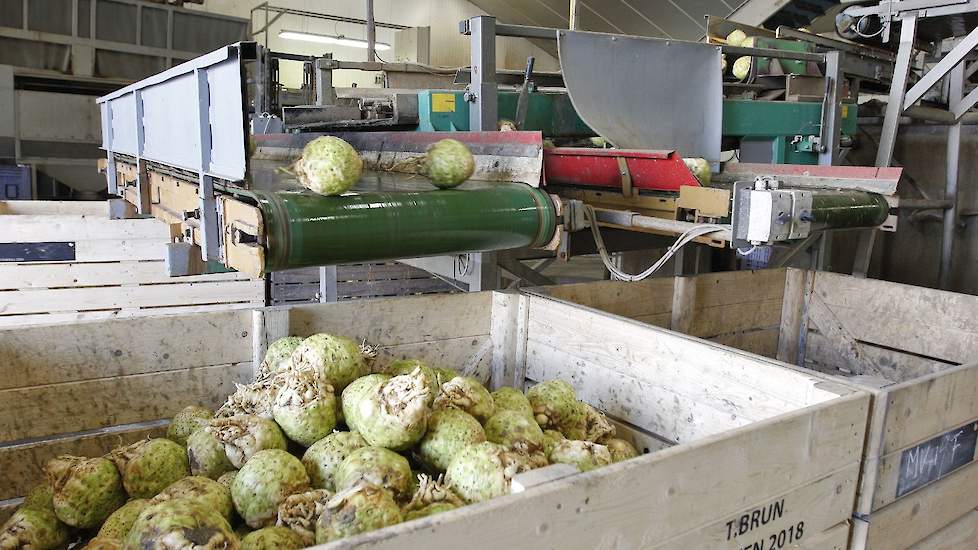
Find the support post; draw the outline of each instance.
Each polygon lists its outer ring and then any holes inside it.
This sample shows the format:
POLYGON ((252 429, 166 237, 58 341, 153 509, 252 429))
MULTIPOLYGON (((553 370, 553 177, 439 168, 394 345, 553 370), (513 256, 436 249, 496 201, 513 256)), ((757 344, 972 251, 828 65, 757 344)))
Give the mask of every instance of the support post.
POLYGON ((579 15, 579 4, 578 0, 570 0, 569 9, 569 30, 580 30, 579 15))
POLYGON ((819 160, 819 164, 830 166, 837 163, 841 142, 841 134, 842 114, 841 103, 844 90, 844 79, 842 69, 842 59, 843 53, 839 51, 825 52, 826 62, 826 89, 823 103, 821 137, 819 160))
POLYGON ((365 0, 366 5, 367 50, 367 61, 372 62, 376 61, 376 55, 375 51, 376 37, 375 33, 376 27, 374 17, 374 4, 373 0, 365 0))
MULTIPOLYGON (((958 123, 949 126, 947 138, 945 200, 950 201, 950 207, 943 212, 943 228, 938 282, 941 289, 948 289, 950 281, 950 275, 953 262, 953 252, 958 213, 957 208, 957 194, 962 125, 959 119, 958 123)), ((954 105, 960 103, 963 99, 965 62, 960 62, 952 69, 950 75, 948 105, 954 105)))
POLYGON ((917 15, 908 16, 902 20, 900 43, 891 83, 891 87, 884 120, 881 135, 876 161, 876 167, 887 167, 891 165, 900 118, 904 110, 903 105, 915 41, 917 24, 917 15))
POLYGON ((477 16, 470 19, 468 27, 471 37, 471 80, 466 95, 466 99, 475 103, 470 111, 470 131, 493 131, 497 129, 498 109, 495 50, 496 32, 496 19, 490 16, 477 16))

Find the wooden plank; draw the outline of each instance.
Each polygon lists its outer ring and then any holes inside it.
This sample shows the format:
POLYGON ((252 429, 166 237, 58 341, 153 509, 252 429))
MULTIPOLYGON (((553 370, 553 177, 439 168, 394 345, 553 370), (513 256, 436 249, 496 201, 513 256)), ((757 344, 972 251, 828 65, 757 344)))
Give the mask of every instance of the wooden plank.
POLYGON ((337 277, 339 281, 357 281, 380 280, 409 279, 432 279, 431 273, 406 264, 394 263, 369 263, 366 264, 337 265, 337 277))
POLYGON ((106 309, 196 305, 264 301, 264 281, 259 280, 225 281, 107 287, 68 288, 54 289, 35 289, 19 291, 0 292, 0 315, 9 315, 69 311, 102 310, 106 309))
POLYGON ((526 325, 528 310, 528 298, 518 294, 503 292, 494 292, 492 297, 491 326, 490 332, 493 347, 491 384, 493 390, 504 386, 520 387, 525 377, 526 325))
POLYGON ((295 269, 274 272, 270 273, 271 280, 273 284, 278 283, 288 284, 289 283, 319 283, 320 271, 319 267, 295 269))
POLYGON ((774 403, 785 402, 801 406, 833 398, 836 394, 815 387, 825 378, 805 371, 788 369, 777 363, 729 349, 708 345, 696 339, 626 320, 605 315, 540 297, 531 296, 528 329, 529 340, 544 344, 596 365, 612 365, 623 374, 652 381, 670 388, 683 388, 690 398, 696 396, 707 401, 726 400, 729 407, 752 408, 760 400, 771 399, 774 403), (695 369, 696 377, 690 377, 690 369, 695 369))
POLYGON ((978 418, 978 364, 955 368, 889 388, 889 405, 886 421, 887 435, 883 443, 882 454, 886 455, 929 439, 934 436, 978 418))
POLYGON ((868 545, 874 550, 903 549, 915 544, 967 514, 978 506, 978 463, 974 463, 945 478, 916 492, 912 493, 877 511, 872 514, 868 532, 868 545))
POLYGON ((675 277, 671 316, 669 329, 686 334, 690 334, 693 328, 697 285, 695 279, 691 277, 675 277))
POLYGON ((423 343, 427 341, 490 334, 491 292, 420 296, 314 305, 294 306, 290 308, 290 334, 306 336, 319 332, 341 334, 357 340, 365 340, 369 345, 382 346, 409 343, 423 343))
POLYGON ((704 274, 695 277, 697 286, 697 295, 696 307, 701 308, 769 301, 779 301, 783 299, 785 284, 785 268, 751 271, 738 271, 704 274))
POLYGON ((312 301, 319 302, 320 283, 318 281, 309 283, 272 284, 270 289, 273 302, 278 303, 282 302, 303 301, 312 301))
POLYGON ((775 358, 777 351, 779 335, 779 327, 773 327, 740 332, 735 332, 718 335, 708 339, 711 341, 747 352, 770 358, 775 358))
POLYGON ((631 317, 635 321, 650 325, 668 329, 670 327, 672 320, 671 312, 665 312, 661 313, 631 317))
POLYGON ((826 337, 825 342, 829 345, 822 349, 830 353, 834 351, 835 363, 846 368, 847 372, 858 375, 883 376, 880 368, 861 354, 862 347, 854 336, 836 315, 833 307, 828 306, 817 293, 813 293, 810 298, 807 309, 807 321, 809 329, 823 333, 826 337))
POLYGON ((164 246, 169 242, 169 238, 163 239, 130 239, 118 240, 78 241, 76 245, 76 262, 136 261, 151 260, 159 260, 165 257, 165 251, 164 246))
POLYGON ((728 403, 711 395, 695 395, 687 388, 677 388, 668 382, 657 384, 651 381, 628 376, 616 371, 579 358, 552 347, 530 340, 527 347, 527 378, 535 382, 556 379, 568 381, 574 386, 578 398, 613 416, 651 432, 659 434, 672 441, 683 443, 743 426, 760 419, 778 415, 794 408, 786 402, 767 399, 750 408, 728 403))
POLYGON ((440 279, 434 278, 427 279, 414 279, 370 281, 337 281, 337 293, 340 299, 347 298, 398 295, 405 295, 421 293, 446 292, 456 290, 455 288, 440 279))
MULTIPOLYGON (((95 429, 120 424, 167 418, 187 405, 199 405, 214 408, 222 404, 226 396, 233 392, 235 382, 242 383, 252 380, 252 362, 247 362, 98 379, 0 391, 0 440, 14 440, 48 436, 54 434, 95 429)), ((250 346, 243 346, 250 355, 250 346)))
POLYGON ((726 304, 694 308, 691 327, 688 333, 693 336, 710 339, 723 334, 761 329, 776 329, 780 327, 782 300, 778 299, 734 304, 726 304))
POLYGON ((978 326, 975 322, 974 312, 978 310, 978 297, 899 284, 820 272, 815 275, 814 290, 856 340, 872 343, 890 348, 961 364, 978 361, 978 326))
POLYGON ((725 550, 733 547, 774 549, 783 548, 808 548, 822 550, 829 548, 845 549, 848 541, 849 526, 839 520, 850 515, 859 467, 857 463, 807 485, 770 498, 748 510, 721 518, 708 525, 680 537, 651 547, 655 549, 684 548, 702 550, 725 550), (776 516, 776 519, 765 524, 753 526, 750 522, 755 510, 763 512, 765 517, 776 516), (744 515, 748 516, 742 528, 740 523, 744 515))
POLYGON ((798 364, 799 343, 801 339, 801 326, 808 294, 810 290, 807 271, 795 269, 788 269, 786 273, 777 351, 776 358, 781 361, 791 364, 798 364))
POLYGON ((437 340, 421 343, 412 343, 387 346, 381 346, 377 348, 378 356, 375 365, 380 368, 392 361, 400 359, 421 359, 433 366, 446 367, 463 372, 467 366, 472 373, 485 373, 490 371, 492 359, 491 344, 488 335, 480 335, 458 338, 437 340))
POLYGON ((147 317, 137 320, 117 320, 0 330, 0 390, 57 384, 110 377, 117 377, 230 363, 251 361, 251 314, 247 311, 223 311, 196 315, 147 317))
MULTIPOLYGON (((869 402, 868 394, 860 393, 736 430, 532 488, 519 495, 512 495, 325 545, 323 550, 353 547, 380 550, 422 547, 428 550, 455 550, 462 540, 469 549, 519 548, 531 544, 538 548, 647 548, 714 524, 719 519, 736 517, 772 503, 773 499, 845 470, 849 476, 838 489, 852 501, 869 402)), ((852 510, 846 508, 830 525, 846 521, 852 510)), ((784 509, 792 514, 814 511, 784 509)), ((718 525, 725 535, 726 524, 718 525)))
POLYGON ((671 278, 654 278, 635 283, 630 283, 619 281, 602 281, 533 288, 533 292, 549 296, 556 299, 582 305, 613 314, 634 319, 671 314, 674 284, 671 278))
POLYGON ((108 216, 108 201, 36 201, 18 200, 16 201, 0 201, 0 215, 75 215, 108 216))
POLYGON ((166 421, 125 425, 97 431, 45 439, 22 444, 7 446, 0 446, 0 500, 24 496, 34 486, 44 481, 42 469, 48 460, 63 454, 69 454, 79 456, 100 456, 117 447, 149 437, 159 437, 165 435, 166 421))
POLYGON ((170 306, 154 308, 134 309, 126 309, 80 312, 31 314, 23 315, 0 316, 0 329, 25 327, 29 326, 74 323, 120 319, 128 319, 151 316, 180 315, 250 309, 264 307, 264 302, 243 302, 227 304, 220 304, 189 306, 170 306))
MULTIPOLYGON (((866 364, 871 364, 880 375, 888 380, 912 380, 925 376, 942 372, 955 366, 946 363, 856 341, 855 345, 859 355, 866 364)), ((852 373, 849 362, 840 358, 836 345, 825 335, 815 331, 808 331, 806 339, 806 367, 815 368, 821 371, 846 376, 852 373)))
POLYGON ((180 277, 170 277, 166 275, 163 260, 158 261, 130 261, 95 263, 21 264, 0 264, 0 290, 75 287, 108 286, 123 284, 169 284, 199 282, 215 282, 249 280, 246 275, 236 272, 220 273, 180 277))
POLYGON ((1 218, 4 228, 2 237, 5 242, 47 242, 132 239, 139 240, 168 239, 170 235, 168 225, 154 219, 110 219, 103 214, 96 216, 60 215, 24 215, 11 218, 1 218))
MULTIPOLYGON (((903 455, 906 449, 901 449, 880 458, 878 465, 879 472, 875 489, 872 510, 878 510, 901 498, 911 498, 912 492, 897 498, 897 491, 901 474, 903 455)), ((973 431, 978 429, 978 417, 971 426, 965 424, 964 429, 973 431)), ((973 451, 970 456, 971 461, 978 460, 978 451, 973 451)), ((933 483, 939 483, 939 479, 933 483)))
POLYGON ((978 510, 973 510, 951 524, 934 533, 912 546, 909 550, 972 550, 978 547, 978 510))

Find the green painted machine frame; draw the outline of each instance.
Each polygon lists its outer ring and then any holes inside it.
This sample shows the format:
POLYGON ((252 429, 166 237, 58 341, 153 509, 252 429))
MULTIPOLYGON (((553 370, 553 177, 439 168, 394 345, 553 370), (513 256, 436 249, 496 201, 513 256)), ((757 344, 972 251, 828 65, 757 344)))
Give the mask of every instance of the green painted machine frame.
MULTIPOLYGON (((770 148, 771 155, 770 164, 818 164, 818 156, 813 139, 820 134, 822 103, 724 99, 722 136, 770 148)), ((524 130, 542 131, 545 137, 590 137, 596 135, 577 114, 567 95, 562 93, 534 92, 529 94, 529 106, 524 130)), ((464 100, 463 91, 446 91, 424 90, 419 92, 419 120, 418 131, 468 131, 470 103, 464 100)), ((510 91, 499 92, 499 117, 506 119, 514 119, 518 94, 510 91)), ((852 136, 857 132, 857 105, 845 103, 842 107, 842 134, 852 136)))

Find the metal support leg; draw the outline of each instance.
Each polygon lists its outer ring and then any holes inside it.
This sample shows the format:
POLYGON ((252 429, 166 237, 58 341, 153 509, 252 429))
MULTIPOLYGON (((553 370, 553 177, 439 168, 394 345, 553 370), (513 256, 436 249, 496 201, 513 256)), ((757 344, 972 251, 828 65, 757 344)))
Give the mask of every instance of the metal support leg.
POLYGON ((210 125, 206 122, 209 117, 209 87, 206 70, 196 69, 195 74, 197 87, 198 107, 197 113, 198 118, 200 154, 199 163, 200 174, 198 192, 199 226, 201 238, 201 253, 203 261, 217 261, 221 259, 216 201, 214 190, 213 177, 206 173, 210 168, 211 142, 210 125))
POLYGON ((900 118, 903 112, 904 99, 916 34, 917 16, 907 16, 902 22, 900 44, 895 64, 887 106, 876 161, 876 167, 887 167, 891 165, 900 118))
POLYGON ((841 69, 843 52, 838 51, 830 51, 825 54, 826 60, 826 91, 822 109, 821 148, 819 159, 819 165, 837 165, 841 142, 841 127, 842 121, 841 102, 844 91, 844 77, 841 69))
POLYGON ((469 255, 470 265, 469 269, 473 271, 474 276, 469 283, 469 291, 472 292, 498 289, 500 285, 500 275, 495 253, 474 253, 469 255))
POLYGON ((873 252, 874 245, 879 232, 875 229, 867 229, 860 232, 854 260, 852 275, 861 278, 866 278, 869 270, 873 252))
POLYGON ((338 301, 338 295, 337 266, 333 265, 329 266, 324 266, 320 267, 320 282, 319 299, 321 303, 332 303, 338 301))
MULTIPOLYGON (((944 211, 943 218, 943 227, 938 285, 942 289, 948 289, 953 261, 953 252, 957 220, 957 195, 962 123, 958 123, 948 127, 946 162, 946 173, 945 200, 950 201, 950 208, 944 211)), ((949 105, 954 105, 961 102, 963 96, 965 63, 961 62, 950 72, 949 105)))
POLYGON ((471 37, 471 79, 466 96, 467 100, 474 102, 473 108, 470 109, 470 131, 493 131, 497 129, 498 107, 495 48, 496 36, 496 19, 490 16, 478 16, 469 19, 469 29, 471 37))

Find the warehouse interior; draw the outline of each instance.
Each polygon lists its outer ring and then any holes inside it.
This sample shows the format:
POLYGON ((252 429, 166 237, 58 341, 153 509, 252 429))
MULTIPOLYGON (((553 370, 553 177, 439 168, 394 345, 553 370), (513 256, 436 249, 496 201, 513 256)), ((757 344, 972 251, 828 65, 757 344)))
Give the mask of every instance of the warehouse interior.
POLYGON ((0 504, 0 549, 473 548, 978 549, 978 194, 970 176, 978 170, 978 0, 1 0, 0 5, 0 413, 0 504))

